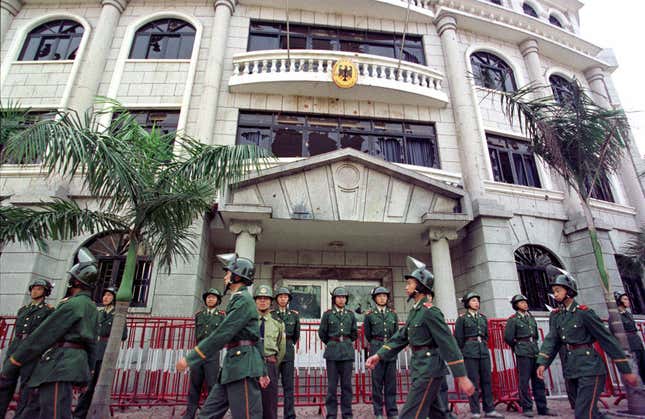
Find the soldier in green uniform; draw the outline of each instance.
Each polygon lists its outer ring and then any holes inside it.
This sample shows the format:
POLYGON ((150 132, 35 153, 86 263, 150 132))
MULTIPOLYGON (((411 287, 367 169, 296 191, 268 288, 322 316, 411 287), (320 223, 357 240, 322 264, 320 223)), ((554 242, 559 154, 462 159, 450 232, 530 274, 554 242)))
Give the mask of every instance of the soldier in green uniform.
POLYGON ((271 304, 273 299, 272 289, 266 285, 261 285, 254 291, 254 297, 260 320, 260 336, 263 343, 264 356, 270 381, 267 387, 262 389, 262 397, 263 419, 277 419, 278 393, 278 367, 285 355, 286 347, 286 342, 285 327, 284 323, 274 318, 270 313, 271 304))
MULTIPOLYGON (((15 351, 23 340, 27 338, 51 313, 55 309, 45 302, 46 297, 50 295, 53 287, 51 283, 44 279, 34 279, 30 284, 28 288, 30 294, 31 302, 21 307, 17 313, 14 331, 14 336, 6 351, 6 357, 10 357, 15 351)), ((19 375, 20 381, 20 398, 16 410, 16 417, 20 415, 24 408, 28 399, 29 392, 27 383, 36 365, 36 360, 25 364, 21 367, 19 375)), ((16 379, 10 387, 0 390, 0 418, 4 418, 14 394, 18 380, 16 379)))
POLYGON ((538 329, 536 321, 528 310, 528 299, 519 293, 511 299, 511 304, 516 313, 508 318, 504 332, 504 340, 514 351, 519 372, 519 383, 520 403, 524 416, 533 418, 532 403, 529 391, 529 381, 530 379, 538 415, 545 416, 557 416, 548 410, 545 392, 545 382, 537 377, 537 367, 536 360, 538 352, 538 329))
MULTIPOLYGON (((98 309, 99 316, 98 325, 98 337, 95 354, 95 363, 91 381, 86 391, 81 394, 74 412, 74 418, 84 419, 87 416, 98 379, 101 370, 102 362, 112 328, 117 290, 112 287, 106 287, 102 297, 102 302, 103 306, 98 309)), ((127 326, 124 326, 122 334, 122 341, 127 340, 127 326)))
POLYGON ((255 271, 253 262, 247 258, 239 257, 235 253, 216 256, 224 264, 226 293, 230 288, 232 294, 226 309, 226 316, 217 329, 214 330, 189 353, 177 362, 176 367, 179 372, 185 371, 188 367, 195 368, 224 348, 227 349, 218 378, 200 412, 199 418, 222 418, 230 408, 233 419, 262 419, 262 407, 260 387, 265 387, 270 383, 263 358, 263 349, 260 339, 259 320, 256 307, 247 287, 253 284, 255 271))
POLYGON ((324 357, 326 361, 328 384, 325 402, 327 418, 336 418, 338 409, 337 396, 337 383, 340 378, 341 394, 341 413, 343 419, 353 417, 352 408, 352 398, 353 394, 352 381, 353 364, 355 357, 353 344, 358 335, 356 318, 353 312, 345 307, 349 296, 347 291, 343 286, 334 288, 331 294, 333 308, 325 312, 322 317, 318 332, 320 339, 326 346, 324 353, 324 357))
POLYGON ((289 309, 288 305, 292 298, 290 290, 286 287, 279 287, 276 291, 276 301, 278 308, 271 312, 273 317, 283 322, 285 326, 286 338, 286 353, 284 358, 279 367, 279 373, 281 380, 284 396, 284 408, 283 406, 284 419, 295 419, 294 386, 295 348, 299 340, 300 334, 300 324, 299 313, 295 310, 289 309))
POLYGON ((629 310, 631 306, 631 303, 627 294, 623 292, 615 292, 614 294, 620 315, 624 330, 627 336, 629 347, 638 366, 639 374, 643 383, 645 383, 645 352, 641 338, 632 314, 629 310))
MULTIPOLYGON (((376 305, 376 309, 368 311, 363 322, 365 339, 369 344, 369 354, 374 355, 394 334, 398 328, 398 317, 395 311, 387 307, 390 294, 387 288, 379 286, 374 288, 371 293, 372 299, 376 305)), ((384 398, 387 418, 394 418, 398 416, 398 409, 396 403, 396 358, 395 360, 380 362, 372 372, 372 401, 374 414, 377 419, 383 419, 384 398)))
POLYGON ((468 292, 462 299, 466 312, 458 317, 455 323, 455 337, 464 357, 467 372, 470 379, 474 384, 476 389, 473 395, 469 397, 469 402, 472 418, 481 418, 479 398, 481 392, 483 409, 486 417, 500 418, 504 416, 495 411, 493 400, 491 376, 491 361, 487 344, 488 340, 488 333, 487 318, 479 312, 480 296, 474 292, 468 292))
POLYGON ((30 419, 34 418, 49 419, 71 418, 72 389, 74 385, 85 386, 91 378, 90 370, 94 365, 94 357, 97 335, 98 312, 91 298, 91 293, 97 278, 96 260, 88 249, 81 248, 78 253, 79 263, 75 264, 69 272, 70 276, 68 283, 68 298, 62 301, 40 326, 27 337, 5 363, 1 375, 10 378, 16 376, 22 366, 40 357, 28 383, 29 387, 37 390, 37 398, 29 401, 28 405, 22 413, 21 418, 30 419))
POLYGON ((436 402, 443 377, 447 375, 449 366, 462 392, 471 395, 475 389, 467 377, 463 358, 440 310, 427 300, 427 295, 433 292, 433 276, 424 263, 408 256, 407 262, 410 273, 405 275, 408 300, 414 300, 414 304, 409 314, 405 325, 398 330, 376 353, 367 359, 366 364, 367 369, 374 369, 380 361, 394 361, 399 352, 409 345, 412 351, 411 366, 411 385, 406 402, 399 416, 402 419, 418 419, 430 417, 434 418, 444 417, 445 413, 440 404, 436 402))
MULTIPOLYGON (((182 419, 193 419, 199 405, 199 401, 202 388, 205 382, 209 394, 216 381, 219 370, 220 352, 213 352, 205 362, 195 366, 190 369, 190 383, 187 409, 182 419)), ((195 336, 197 345, 206 338, 215 330, 219 327, 225 316, 225 312, 216 308, 221 302, 222 294, 215 288, 210 288, 202 294, 202 298, 205 305, 205 308, 197 312, 194 317, 195 323, 195 336)))
POLYGON ((596 340, 605 352, 611 357, 622 376, 624 382, 631 386, 637 385, 637 376, 631 372, 630 365, 618 343, 595 312, 584 305, 579 305, 574 299, 577 294, 577 282, 568 272, 550 266, 547 272, 554 269, 558 272, 550 282, 554 297, 560 307, 551 311, 549 319, 549 333, 545 338, 539 352, 537 362, 539 366, 537 372, 539 378, 544 380, 544 371, 550 365, 562 345, 568 350, 564 366, 564 377, 570 381, 566 391, 572 391, 575 402, 575 415, 576 419, 601 417, 597 408, 597 401, 604 387, 606 370, 603 360, 593 347, 596 340))

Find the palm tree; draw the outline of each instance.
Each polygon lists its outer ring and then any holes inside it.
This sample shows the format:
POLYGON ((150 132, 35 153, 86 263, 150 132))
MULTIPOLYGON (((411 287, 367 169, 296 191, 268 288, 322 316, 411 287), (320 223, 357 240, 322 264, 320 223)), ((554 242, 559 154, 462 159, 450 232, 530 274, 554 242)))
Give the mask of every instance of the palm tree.
MULTIPOLYGON (((202 216, 211 210, 217 191, 240 179, 253 170, 259 170, 270 156, 264 149, 249 145, 224 146, 203 144, 187 136, 175 133, 162 133, 157 127, 147 132, 129 111, 115 101, 105 101, 100 106, 81 115, 73 111, 58 112, 56 120, 41 121, 27 129, 7 136, 5 152, 13 161, 29 161, 39 158, 48 176, 56 174, 68 179, 82 177, 83 185, 96 200, 97 210, 82 209, 75 201, 59 199, 30 208, 0 207, 0 242, 20 242, 45 247, 44 239, 65 240, 86 233, 93 234, 108 230, 122 231, 128 235, 129 243, 124 272, 118 292, 113 325, 89 416, 96 418, 108 417, 111 391, 120 344, 120 339, 132 293, 137 254, 146 253, 158 260, 161 266, 169 269, 179 259, 187 260, 196 245, 193 224, 202 216)), ((3 118, 14 114, 2 113, 3 118)))
MULTIPOLYGON (((608 310, 610 327, 625 349, 629 348, 609 282, 609 276, 604 260, 590 203, 594 189, 600 181, 606 181, 609 175, 617 170, 628 140, 629 126, 625 113, 620 109, 606 109, 595 104, 593 100, 583 89, 575 79, 566 97, 542 96, 551 87, 534 84, 530 84, 513 92, 501 93, 501 103, 503 111, 511 123, 517 120, 520 128, 530 140, 534 153, 545 161, 551 169, 560 175, 580 199, 590 238, 600 279, 608 310)), ((645 414, 645 403, 629 396, 632 392, 627 389, 630 414, 645 414)))

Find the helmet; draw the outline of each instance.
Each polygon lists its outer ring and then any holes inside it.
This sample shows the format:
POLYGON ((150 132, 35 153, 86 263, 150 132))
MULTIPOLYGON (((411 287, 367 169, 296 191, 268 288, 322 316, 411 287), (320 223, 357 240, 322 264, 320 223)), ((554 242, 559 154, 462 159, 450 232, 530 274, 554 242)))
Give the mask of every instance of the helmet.
POLYGON ((390 292, 388 289, 382 286, 379 286, 372 289, 371 294, 372 299, 375 301, 376 296, 380 294, 387 294, 389 299, 390 292))
POLYGON ((117 291, 118 290, 113 287, 105 287, 103 291, 103 295, 107 292, 111 293, 113 295, 114 299, 116 299, 117 291))
MULTIPOLYGON (((404 275, 404 279, 416 279, 423 289, 425 294, 433 294, 434 278, 433 274, 427 269, 424 263, 410 256, 407 256, 406 261, 407 266, 411 273, 404 275)), ((423 290, 418 290, 421 292, 423 290)))
POLYGON ((202 295, 202 300, 203 298, 204 303, 206 303, 206 299, 208 295, 214 295, 218 297, 218 300, 216 306, 220 304, 222 299, 222 295, 217 288, 209 288, 209 289, 205 291, 202 295))
POLYGON ((462 301, 464 305, 464 306, 467 310, 469 308, 468 304, 469 302, 472 298, 476 298, 479 300, 481 299, 480 295, 475 292, 468 292, 463 296, 462 301))
POLYGON ((30 292, 34 286, 43 286, 44 288, 44 295, 45 297, 50 295, 53 288, 53 284, 47 280, 40 278, 36 279, 35 279, 29 284, 28 288, 30 292))
POLYGON ((216 256, 224 266, 223 271, 229 271, 233 274, 241 278, 248 283, 252 283, 254 279, 255 270, 253 261, 247 258, 240 257, 235 253, 228 254, 221 254, 216 256))
POLYGON ((528 301, 527 297, 521 294, 516 294, 518 295, 513 296, 511 300, 510 301, 513 308, 516 309, 517 303, 519 303, 521 301, 528 301))
POLYGON ((621 301, 620 301, 623 295, 624 296, 628 294, 624 291, 622 292, 617 291, 613 293, 616 302, 618 306, 622 305, 621 301))
POLYGON ((557 285, 565 287, 568 291, 568 296, 575 297, 578 293, 577 282, 570 273, 554 266, 550 264, 547 268, 547 274, 550 274, 550 276, 554 277, 549 284, 550 287, 557 285))
POLYGON ((274 298, 272 290, 270 286, 266 285, 260 285, 255 289, 253 297, 255 299, 261 297, 268 297, 272 299, 274 298))
POLYGON ((89 250, 88 248, 83 247, 79 249, 77 256, 79 262, 72 267, 68 272, 71 276, 70 280, 75 280, 81 283, 86 288, 90 289, 94 288, 97 277, 97 260, 89 250))
POLYGON ((278 296, 283 294, 288 296, 289 300, 290 301, 291 301, 293 297, 289 288, 283 286, 276 289, 275 294, 276 299, 278 296))
POLYGON ((334 288, 332 292, 330 293, 332 298, 332 303, 334 302, 336 297, 344 296, 345 297, 349 300, 349 294, 346 288, 342 286, 337 286, 339 287, 334 288))

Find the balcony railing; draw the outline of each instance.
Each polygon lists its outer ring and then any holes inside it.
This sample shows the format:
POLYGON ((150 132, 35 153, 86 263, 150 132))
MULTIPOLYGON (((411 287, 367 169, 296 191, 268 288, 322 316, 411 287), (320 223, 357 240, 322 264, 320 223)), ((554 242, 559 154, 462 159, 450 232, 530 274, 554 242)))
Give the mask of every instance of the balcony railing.
POLYGON ((259 93, 287 95, 312 96, 357 100, 385 101, 389 103, 414 104, 437 107, 444 107, 448 102, 448 96, 442 89, 443 74, 424 66, 394 59, 372 55, 322 50, 297 50, 287 54, 287 50, 272 50, 239 54, 233 57, 233 73, 229 81, 229 87, 232 92, 259 93), (358 68, 358 80, 354 88, 344 89, 337 88, 332 79, 332 67, 340 59, 351 60, 358 68))

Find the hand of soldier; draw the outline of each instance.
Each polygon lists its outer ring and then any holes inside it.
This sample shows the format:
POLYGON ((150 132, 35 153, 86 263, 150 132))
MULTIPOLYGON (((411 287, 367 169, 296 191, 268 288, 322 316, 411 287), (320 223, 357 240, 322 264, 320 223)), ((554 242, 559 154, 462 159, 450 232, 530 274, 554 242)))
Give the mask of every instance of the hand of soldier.
POLYGON ((631 387, 635 387, 639 384, 638 383, 637 375, 633 373, 628 373, 630 374, 622 374, 622 378, 625 383, 631 387))
POLYGON ((270 377, 268 376, 263 376, 259 378, 259 383, 262 389, 266 389, 269 386, 270 382, 270 377))
POLYGON ((544 380, 544 375, 546 368, 544 365, 540 365, 542 366, 539 366, 536 372, 537 376, 540 380, 544 380))
POLYGON ((176 364, 176 368, 178 372, 182 373, 188 369, 188 365, 186 360, 185 358, 181 358, 176 364))
POLYGON ((380 356, 379 358, 378 354, 376 354, 371 356, 366 360, 365 365, 365 367, 368 369, 373 370, 379 362, 380 360, 380 356))
POLYGON ((475 388, 473 384, 467 376, 457 377, 457 382, 460 389, 463 392, 467 395, 470 396, 475 392, 475 388))

